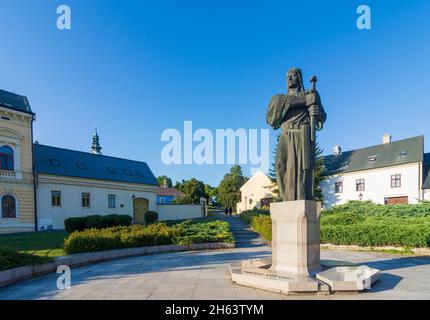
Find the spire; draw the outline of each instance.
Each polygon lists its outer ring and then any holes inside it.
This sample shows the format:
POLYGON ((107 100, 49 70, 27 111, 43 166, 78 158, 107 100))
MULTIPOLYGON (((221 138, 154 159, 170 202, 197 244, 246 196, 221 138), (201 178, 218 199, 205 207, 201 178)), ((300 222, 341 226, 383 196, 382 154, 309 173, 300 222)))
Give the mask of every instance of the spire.
POLYGON ((97 131, 97 129, 96 127, 92 138, 92 140, 93 140, 91 148, 91 152, 92 154, 96 154, 101 155, 101 149, 102 149, 100 145, 99 138, 97 131))

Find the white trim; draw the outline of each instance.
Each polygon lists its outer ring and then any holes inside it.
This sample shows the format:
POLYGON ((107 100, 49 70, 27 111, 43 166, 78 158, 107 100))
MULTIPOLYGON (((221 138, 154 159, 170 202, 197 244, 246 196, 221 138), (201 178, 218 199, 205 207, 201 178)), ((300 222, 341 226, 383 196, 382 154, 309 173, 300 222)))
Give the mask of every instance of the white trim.
POLYGON ((0 136, 0 148, 6 146, 12 149, 13 153, 13 167, 15 174, 15 178, 22 179, 21 167, 20 154, 20 142, 18 141, 15 143, 8 142, 1 138, 0 136))

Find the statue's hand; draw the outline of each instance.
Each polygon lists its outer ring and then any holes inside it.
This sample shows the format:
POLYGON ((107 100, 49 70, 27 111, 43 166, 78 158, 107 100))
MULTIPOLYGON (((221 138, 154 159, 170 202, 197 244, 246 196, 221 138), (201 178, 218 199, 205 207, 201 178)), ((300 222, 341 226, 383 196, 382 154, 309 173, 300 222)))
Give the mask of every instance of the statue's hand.
POLYGON ((311 105, 308 109, 308 111, 310 116, 314 116, 318 117, 320 113, 320 109, 319 105, 315 104, 311 105))
POLYGON ((321 103, 320 98, 318 92, 308 92, 306 95, 306 106, 310 107, 311 106, 316 105, 320 105, 321 103))

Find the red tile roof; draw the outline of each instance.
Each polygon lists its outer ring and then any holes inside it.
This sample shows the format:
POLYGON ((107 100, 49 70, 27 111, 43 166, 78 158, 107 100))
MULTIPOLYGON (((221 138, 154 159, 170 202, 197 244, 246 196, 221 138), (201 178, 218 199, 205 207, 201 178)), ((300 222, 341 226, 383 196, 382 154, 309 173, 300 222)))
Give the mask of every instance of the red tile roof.
POLYGON ((178 190, 174 188, 159 188, 157 192, 157 195, 164 196, 174 196, 178 197, 186 195, 185 194, 178 190))

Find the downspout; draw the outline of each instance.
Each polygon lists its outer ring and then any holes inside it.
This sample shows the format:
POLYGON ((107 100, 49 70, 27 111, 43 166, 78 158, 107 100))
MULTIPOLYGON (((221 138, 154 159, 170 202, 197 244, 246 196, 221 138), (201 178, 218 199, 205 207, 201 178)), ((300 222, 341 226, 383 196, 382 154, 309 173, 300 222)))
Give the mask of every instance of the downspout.
POLYGON ((36 182, 37 176, 35 172, 34 150, 33 134, 33 130, 34 114, 32 115, 31 126, 31 140, 32 160, 32 164, 33 184, 34 204, 34 208, 35 228, 36 233, 38 230, 38 222, 37 207, 37 203, 36 192, 37 184, 36 182))

